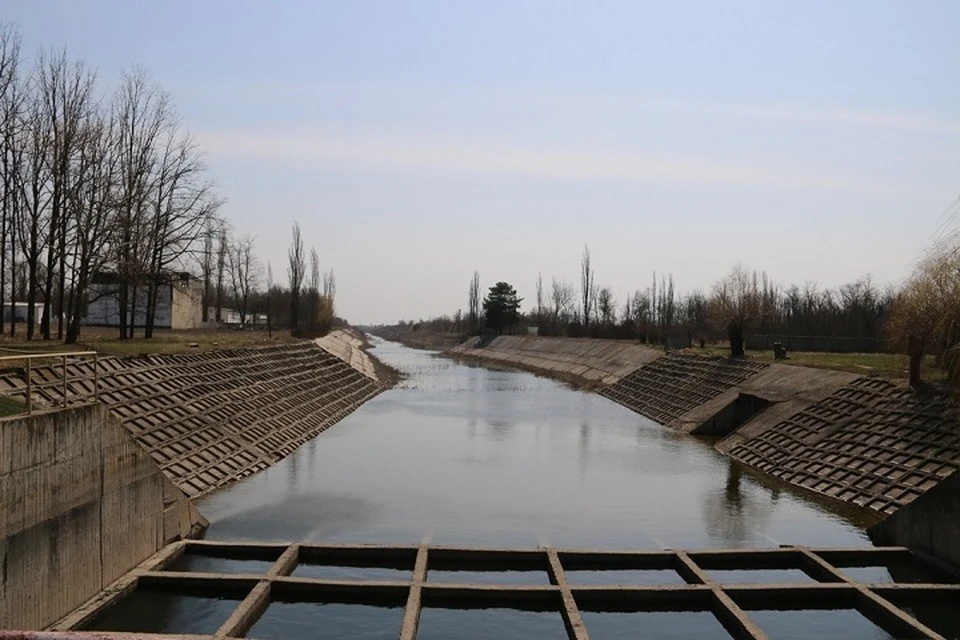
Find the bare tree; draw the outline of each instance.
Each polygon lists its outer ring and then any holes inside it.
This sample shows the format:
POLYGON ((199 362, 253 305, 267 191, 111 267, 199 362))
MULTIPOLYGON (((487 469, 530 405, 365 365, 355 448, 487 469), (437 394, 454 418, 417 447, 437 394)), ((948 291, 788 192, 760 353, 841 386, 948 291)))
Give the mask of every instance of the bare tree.
POLYGON ((597 294, 595 280, 595 275, 592 270, 590 253, 588 245, 585 244, 581 260, 581 282, 582 316, 584 331, 589 327, 591 315, 594 308, 597 294))
POLYGON ((478 271, 474 271, 473 277, 470 282, 468 296, 468 330, 472 333, 477 333, 479 329, 480 295, 480 280, 478 271))
POLYGON ((661 285, 659 289, 659 293, 655 300, 657 324, 658 324, 658 332, 663 343, 666 347, 670 330, 673 325, 676 313, 676 302, 673 276, 671 274, 667 279, 661 274, 661 285))
POLYGON ((542 273, 538 273, 536 292, 536 314, 538 331, 542 330, 543 324, 544 300, 542 273))
POLYGON ((43 310, 41 318, 41 333, 44 339, 51 339, 51 316, 55 311, 58 316, 58 339, 63 337, 63 314, 66 274, 65 270, 69 218, 65 212, 71 178, 70 174, 80 142, 81 126, 91 107, 95 77, 94 73, 81 62, 70 62, 65 49, 52 53, 39 55, 36 88, 50 137, 48 152, 50 195, 47 238, 43 310))
POLYGON ((295 222, 292 229, 292 242, 288 252, 288 277, 290 292, 291 332, 295 335, 299 335, 299 311, 301 294, 305 273, 305 262, 304 247, 299 223, 295 222))
POLYGON ((240 317, 241 326, 246 323, 249 298, 256 288, 256 283, 259 278, 259 265, 254 254, 254 236, 247 235, 233 243, 229 255, 229 268, 233 295, 240 317))
POLYGON ((325 334, 331 330, 335 317, 335 307, 336 285, 335 275, 332 268, 323 274, 323 288, 322 295, 317 296, 320 307, 319 315, 320 327, 321 332, 325 334))
POLYGON ((748 323, 759 317, 763 311, 760 301, 757 273, 752 272, 739 262, 725 278, 715 284, 710 304, 711 315, 717 325, 725 328, 728 336, 732 356, 739 357, 744 356, 744 330, 748 323))
POLYGON ((272 301, 274 282, 272 267, 268 261, 267 266, 266 275, 267 299, 266 316, 268 332, 268 337, 272 337, 272 301))
POLYGON ((19 189, 18 200, 21 204, 18 219, 18 239, 27 270, 27 339, 33 339, 36 322, 35 309, 38 297, 41 293, 39 286, 43 272, 41 257, 47 238, 44 234, 49 202, 49 165, 47 161, 51 138, 48 122, 45 118, 42 103, 35 95, 26 103, 15 143, 19 148, 20 156, 16 164, 20 170, 17 178, 19 189))
POLYGON ((229 239, 229 227, 225 224, 221 224, 218 231, 218 242, 216 252, 214 282, 215 304, 215 320, 218 324, 223 321, 222 314, 224 299, 226 279, 225 281, 230 242, 229 239))
POLYGON ((616 304, 611 287, 603 287, 599 289, 597 299, 597 306, 600 324, 603 329, 608 329, 616 323, 616 304))
POLYGON ((571 310, 574 303, 574 294, 573 285, 563 280, 559 281, 555 277, 552 281, 551 299, 552 303, 552 322, 555 334, 560 331, 560 326, 568 322, 571 310))
POLYGON ((69 266, 71 285, 66 314, 67 318, 66 344, 75 344, 80 334, 84 304, 92 301, 89 297, 89 286, 93 275, 103 270, 110 256, 109 246, 113 238, 114 211, 113 206, 117 181, 117 155, 112 153, 111 126, 101 115, 91 114, 82 127, 80 152, 73 175, 76 181, 68 192, 68 210, 72 218, 73 231, 71 238, 73 249, 69 266))
MULTIPOLYGON (((14 279, 16 252, 14 238, 15 216, 18 198, 16 177, 19 170, 17 163, 19 153, 16 146, 17 132, 20 123, 22 99, 20 88, 20 59, 21 37, 14 24, 0 24, 0 168, 2 183, 0 210, 0 335, 4 329, 4 294, 7 282, 7 256, 9 252, 11 263, 11 285, 14 279)), ((15 287, 11 286, 11 335, 15 329, 15 287)))
POLYGON ((124 74, 115 98, 113 109, 116 126, 115 146, 118 157, 119 180, 117 193, 116 242, 114 246, 114 259, 118 281, 119 331, 121 340, 132 337, 135 323, 138 303, 137 291, 143 280, 147 267, 149 216, 151 200, 151 182, 157 158, 156 151, 162 135, 171 122, 169 96, 150 80, 143 68, 135 67, 131 72, 124 74))
MULTIPOLYGON (((185 268, 186 257, 192 254, 197 243, 201 241, 206 222, 212 218, 221 202, 214 194, 211 183, 203 177, 206 169, 201 155, 190 137, 179 130, 172 119, 166 129, 162 144, 158 151, 151 187, 150 223, 147 239, 147 271, 148 287, 144 337, 152 337, 161 286, 168 280, 172 271, 181 271, 185 268)), ((222 247, 218 259, 218 273, 222 299, 222 247)))
POLYGON ((319 312, 320 296, 320 275, 319 256, 314 246, 312 246, 310 252, 310 277, 308 291, 308 295, 310 314, 308 321, 309 330, 313 331, 319 312))
POLYGON ((332 268, 323 275, 323 289, 322 296, 329 302, 331 314, 335 312, 336 280, 334 271, 332 268))
POLYGON ((215 258, 214 243, 218 233, 217 229, 220 221, 211 216, 207 221, 204 228, 201 258, 202 294, 202 322, 207 323, 209 319, 209 311, 213 301, 213 277, 215 266, 215 258))

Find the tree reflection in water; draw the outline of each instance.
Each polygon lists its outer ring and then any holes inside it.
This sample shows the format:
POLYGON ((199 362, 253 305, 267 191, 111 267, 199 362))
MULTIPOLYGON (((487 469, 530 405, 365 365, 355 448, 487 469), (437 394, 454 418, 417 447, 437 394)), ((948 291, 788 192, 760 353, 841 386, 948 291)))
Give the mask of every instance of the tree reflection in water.
POLYGON ((727 547, 738 547, 755 543, 757 536, 763 537, 779 494, 775 492, 769 496, 759 497, 743 489, 743 471, 738 462, 728 460, 726 480, 722 488, 705 493, 702 501, 703 517, 710 539, 727 547))

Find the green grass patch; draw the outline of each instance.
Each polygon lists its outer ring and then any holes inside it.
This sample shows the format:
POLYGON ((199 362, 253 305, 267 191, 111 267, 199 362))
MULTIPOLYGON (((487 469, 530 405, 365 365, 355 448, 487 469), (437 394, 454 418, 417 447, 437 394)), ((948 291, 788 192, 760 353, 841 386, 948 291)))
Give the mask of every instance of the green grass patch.
MULTIPOLYGON (((772 349, 762 351, 747 351, 745 356, 749 359, 768 363, 778 362, 788 365, 801 366, 849 372, 861 375, 873 375, 890 379, 904 379, 908 378, 909 358, 903 354, 879 353, 836 353, 814 352, 788 352, 788 360, 775 362, 772 349)), ((930 382, 938 382, 944 380, 947 374, 946 370, 936 366, 935 357, 926 355, 921 367, 921 379, 930 382)), ((711 344, 703 349, 696 347, 685 350, 689 353, 714 357, 729 356, 729 348, 711 344)))
POLYGON ((6 417, 21 414, 26 412, 26 406, 24 402, 14 398, 4 396, 0 396, 0 417, 6 417))

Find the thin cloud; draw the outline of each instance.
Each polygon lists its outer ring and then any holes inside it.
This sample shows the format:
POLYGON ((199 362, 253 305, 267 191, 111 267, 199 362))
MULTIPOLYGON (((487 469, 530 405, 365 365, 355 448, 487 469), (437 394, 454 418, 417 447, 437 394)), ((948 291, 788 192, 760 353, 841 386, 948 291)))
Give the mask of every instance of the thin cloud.
POLYGON ((265 160, 306 162, 379 170, 426 169, 444 172, 505 174, 533 178, 590 181, 606 180, 642 184, 676 186, 740 186, 865 191, 917 196, 917 192, 886 183, 881 184, 830 174, 817 174, 789 167, 754 166, 729 162, 724 159, 555 148, 534 148, 483 141, 472 141, 314 131, 280 132, 242 131, 205 132, 197 136, 200 146, 209 152, 229 157, 265 160))
POLYGON ((558 93, 517 91, 465 86, 445 88, 380 86, 357 83, 280 83, 267 86, 252 86, 242 90, 263 99, 284 102, 297 98, 358 100, 374 105, 391 104, 399 101, 417 103, 455 102, 465 105, 495 104, 503 108, 527 109, 534 105, 552 109, 578 109, 590 112, 612 111, 675 114, 743 119, 756 119, 829 125, 843 125, 949 136, 960 136, 960 120, 936 118, 919 114, 893 111, 852 109, 843 107, 788 104, 728 103, 684 99, 666 96, 634 96, 599 94, 589 96, 558 93))

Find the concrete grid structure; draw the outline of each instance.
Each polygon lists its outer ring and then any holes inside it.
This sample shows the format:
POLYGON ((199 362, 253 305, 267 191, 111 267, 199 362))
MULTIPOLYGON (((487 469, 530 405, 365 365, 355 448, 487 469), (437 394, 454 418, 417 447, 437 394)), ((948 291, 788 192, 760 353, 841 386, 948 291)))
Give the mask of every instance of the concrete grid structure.
POLYGON ((711 612, 733 638, 766 638, 751 618, 750 611, 774 609, 811 610, 850 608, 895 637, 942 638, 951 631, 928 627, 911 614, 911 607, 932 603, 960 606, 960 585, 948 569, 931 565, 905 548, 819 549, 785 547, 768 549, 628 551, 579 550, 544 547, 533 549, 468 548, 433 546, 427 543, 416 546, 269 544, 192 541, 175 543, 138 567, 110 590, 53 626, 60 630, 97 628, 97 616, 137 589, 233 598, 239 602, 209 637, 243 638, 273 602, 344 603, 404 608, 402 624, 397 631, 401 640, 415 640, 423 607, 464 609, 498 607, 525 610, 560 612, 570 640, 588 639, 590 628, 584 623, 582 612, 696 611, 711 612), (585 586, 570 583, 569 570, 672 570, 682 578, 682 584, 585 586), (409 579, 380 581, 315 579, 291 575, 300 564, 358 567, 381 567, 409 570, 409 579), (537 570, 548 579, 538 584, 482 584, 431 581, 431 570, 459 570, 479 571, 537 570), (270 569, 260 573, 217 573, 171 570, 184 554, 271 562, 270 569), (734 584, 714 576, 712 572, 727 569, 766 570, 798 569, 811 579, 802 583, 734 584), (906 564, 917 568, 917 575, 941 578, 893 583, 862 583, 844 571, 848 567, 906 564))
MULTIPOLYGON (((104 357, 97 360, 72 360, 65 365, 66 381, 60 365, 33 368, 31 374, 38 406, 55 407, 68 404, 92 402, 95 394, 178 488, 192 498, 267 468, 387 388, 312 342, 299 342, 283 345, 128 358, 104 357)), ((0 375, 0 395, 23 400, 27 393, 26 370, 0 375)))

